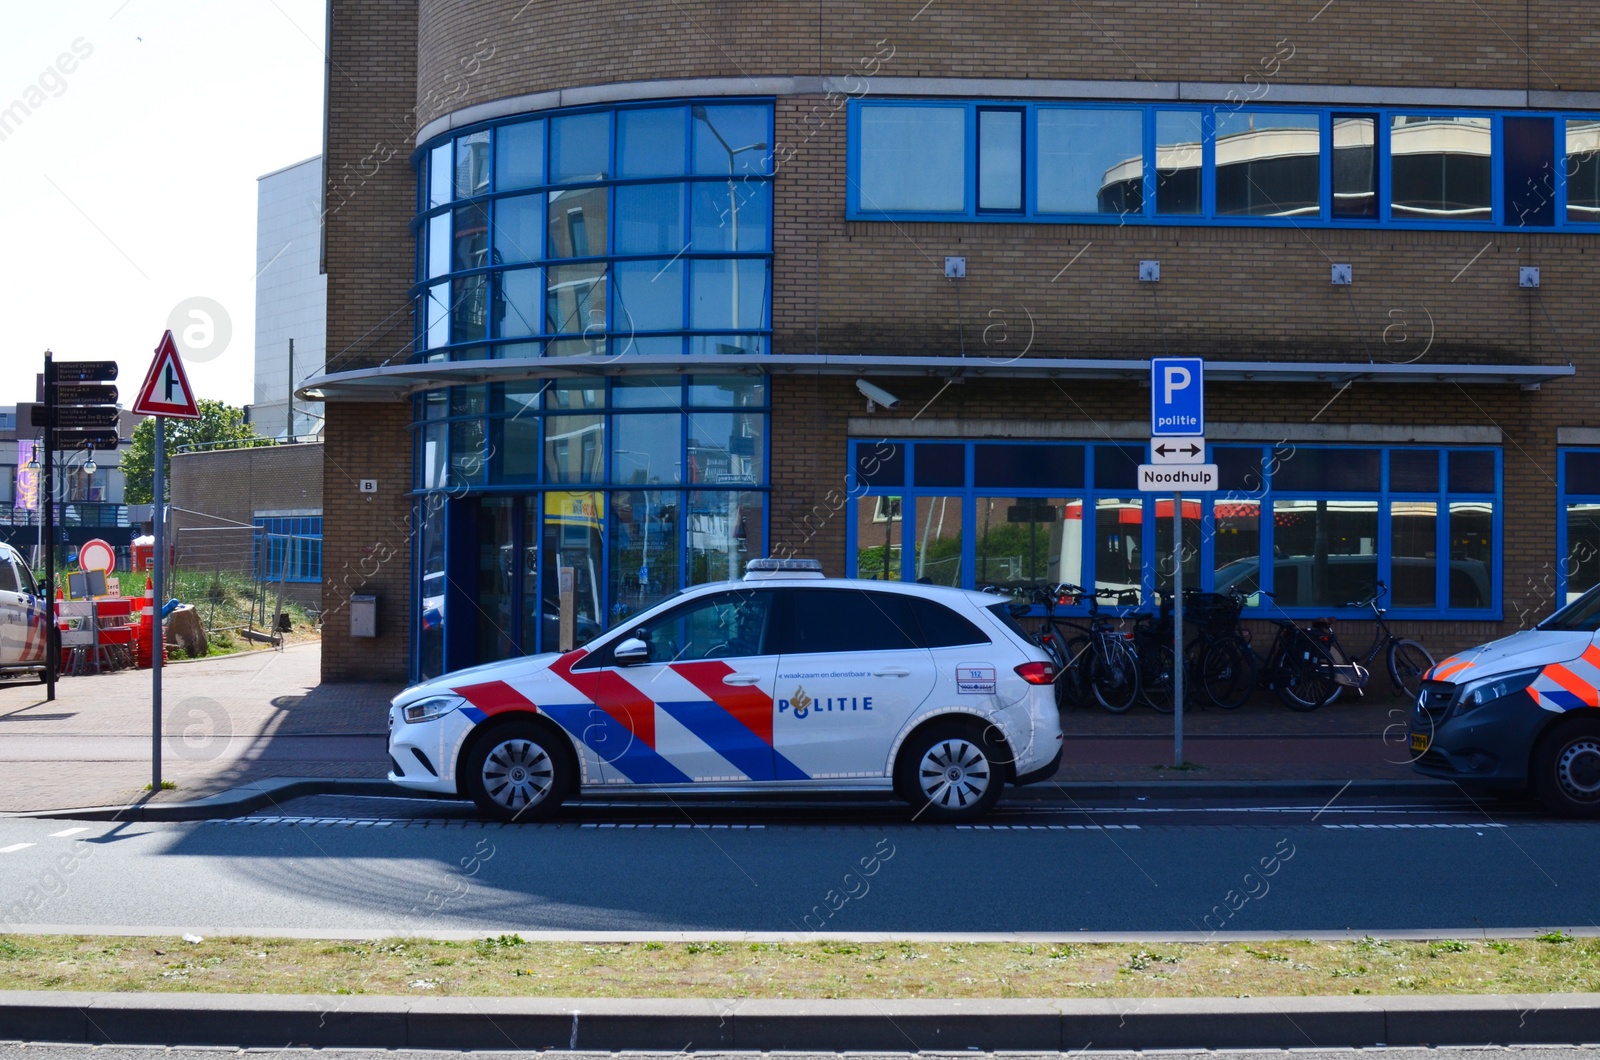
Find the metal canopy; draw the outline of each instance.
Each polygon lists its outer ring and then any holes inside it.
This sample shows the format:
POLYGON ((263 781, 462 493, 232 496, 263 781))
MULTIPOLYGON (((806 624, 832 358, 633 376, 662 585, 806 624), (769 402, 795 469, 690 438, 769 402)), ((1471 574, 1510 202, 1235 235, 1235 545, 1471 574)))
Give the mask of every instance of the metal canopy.
MULTIPOLYGON (((1076 358, 916 357, 857 355, 629 355, 602 357, 531 358, 390 365, 332 373, 308 382, 295 392, 300 401, 388 402, 436 388, 539 378, 601 378, 609 376, 695 374, 726 375, 824 375, 948 379, 1123 379, 1148 384, 1149 360, 1076 358)), ((1516 384, 1526 389, 1576 375, 1573 365, 1316 362, 1286 362, 1207 360, 1207 382, 1316 383, 1340 386, 1354 382, 1490 384, 1516 384)))

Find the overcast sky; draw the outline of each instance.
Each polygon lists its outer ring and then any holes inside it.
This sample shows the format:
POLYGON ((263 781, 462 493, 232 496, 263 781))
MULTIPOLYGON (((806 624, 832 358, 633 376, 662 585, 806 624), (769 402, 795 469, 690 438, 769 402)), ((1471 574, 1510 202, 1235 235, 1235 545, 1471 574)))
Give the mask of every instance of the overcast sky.
POLYGON ((190 298, 209 298, 222 306, 232 333, 226 345, 185 361, 197 395, 241 405, 252 401, 257 177, 321 152, 324 0, 52 0, 46 3, 7 2, 0 44, 0 302, 5 340, 0 345, 0 405, 32 400, 46 347, 60 359, 117 359, 122 403, 130 405, 173 310, 190 298))

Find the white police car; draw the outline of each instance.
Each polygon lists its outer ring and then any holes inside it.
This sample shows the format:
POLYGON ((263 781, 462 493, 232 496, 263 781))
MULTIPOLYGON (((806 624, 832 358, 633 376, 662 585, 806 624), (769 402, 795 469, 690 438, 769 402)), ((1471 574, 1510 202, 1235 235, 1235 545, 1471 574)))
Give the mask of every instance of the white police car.
POLYGON ((745 580, 690 588, 572 652, 525 657, 459 671, 409 688, 394 699, 390 715, 391 782, 418 790, 471 797, 486 814, 519 822, 547 817, 567 795, 635 787, 738 793, 892 791, 913 805, 922 820, 951 821, 976 818, 998 801, 1005 783, 1023 784, 1050 777, 1060 760, 1062 741, 1049 661, 1010 618, 1007 601, 976 592, 917 584, 826 579, 815 560, 752 560, 745 580))
POLYGON ((8 544, 0 543, 0 675, 31 674, 43 679, 45 675, 47 631, 45 616, 46 600, 35 584, 30 570, 19 552, 8 544))

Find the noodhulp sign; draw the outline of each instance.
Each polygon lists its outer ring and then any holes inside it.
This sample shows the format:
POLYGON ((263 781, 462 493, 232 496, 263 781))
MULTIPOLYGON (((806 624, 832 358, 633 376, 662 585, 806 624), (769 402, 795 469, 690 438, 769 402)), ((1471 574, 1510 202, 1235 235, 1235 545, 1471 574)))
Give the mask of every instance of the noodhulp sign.
POLYGON ((1219 487, 1219 474, 1217 464, 1141 464, 1139 468, 1138 487, 1141 492, 1173 493, 1182 492, 1215 492, 1219 487))

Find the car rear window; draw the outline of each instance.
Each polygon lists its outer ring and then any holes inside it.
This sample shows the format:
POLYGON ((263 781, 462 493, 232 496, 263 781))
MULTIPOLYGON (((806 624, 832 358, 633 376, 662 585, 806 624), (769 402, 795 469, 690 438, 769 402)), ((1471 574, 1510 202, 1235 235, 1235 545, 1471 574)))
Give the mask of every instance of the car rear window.
POLYGON ((934 601, 912 597, 911 607, 921 628, 924 644, 930 648, 991 643, 990 638, 968 620, 947 607, 934 601))
POLYGON ((1010 603, 1003 602, 987 606, 987 610, 1017 637, 1025 643, 1031 642, 1031 637, 1009 612, 1010 603))

